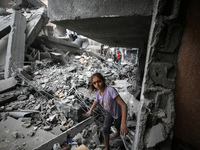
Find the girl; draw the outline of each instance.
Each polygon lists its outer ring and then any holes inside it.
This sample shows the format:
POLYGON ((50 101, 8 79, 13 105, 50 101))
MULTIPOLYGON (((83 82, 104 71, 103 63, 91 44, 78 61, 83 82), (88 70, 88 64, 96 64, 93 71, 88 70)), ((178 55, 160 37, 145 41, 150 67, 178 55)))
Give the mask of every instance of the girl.
POLYGON ((103 134, 105 145, 105 150, 109 150, 109 137, 110 129, 112 125, 113 120, 114 122, 114 124, 117 130, 116 132, 110 135, 111 138, 116 137, 120 135, 120 133, 123 135, 127 134, 128 130, 127 126, 126 125, 127 110, 127 106, 118 93, 115 88, 106 85, 105 82, 105 78, 99 73, 94 73, 91 78, 90 90, 91 94, 93 91, 97 91, 96 98, 96 99, 90 109, 89 114, 90 116, 92 113, 92 111, 99 102, 106 111, 106 116, 104 121, 103 130, 103 134))

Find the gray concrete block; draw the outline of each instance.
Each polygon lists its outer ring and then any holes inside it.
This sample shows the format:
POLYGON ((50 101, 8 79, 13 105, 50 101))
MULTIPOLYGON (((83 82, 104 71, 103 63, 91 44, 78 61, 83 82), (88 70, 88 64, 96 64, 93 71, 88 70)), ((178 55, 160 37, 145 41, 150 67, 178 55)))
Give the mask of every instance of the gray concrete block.
POLYGON ((17 80, 13 77, 3 80, 0 80, 0 93, 15 87, 17 83, 17 80))
POLYGON ((11 21, 10 15, 6 16, 0 16, 0 39, 7 35, 7 33, 8 35, 11 29, 10 22, 10 19, 11 21))
POLYGON ((147 144, 147 148, 148 148, 152 147, 161 142, 165 140, 166 135, 165 134, 165 130, 162 124, 160 123, 154 126, 150 129, 149 134, 146 139, 147 144))
POLYGON ((38 35, 43 28, 48 22, 47 11, 45 7, 42 7, 36 10, 37 11, 32 11, 31 14, 32 14, 29 19, 27 15, 27 18, 26 18, 28 22, 27 21, 26 30, 26 48, 30 46, 38 35))
POLYGON ((23 147, 26 149, 32 149, 37 146, 41 144, 54 137, 56 136, 52 134, 43 130, 39 129, 36 131, 34 136, 28 136, 29 133, 30 135, 30 131, 33 131, 33 127, 27 128, 22 127, 22 122, 19 120, 14 119, 10 117, 8 117, 8 119, 3 122, 1 122, 0 127, 0 134, 1 132, 0 140, 0 144, 2 149, 10 149, 16 145, 23 147), (17 138, 13 138, 13 134, 11 134, 15 132, 19 134, 18 135, 17 138), (27 144, 23 146, 23 143, 25 143, 27 144))
POLYGON ((7 51, 5 67, 4 78, 6 79, 10 77, 11 75, 11 68, 15 62, 18 67, 22 66, 20 67, 24 66, 23 65, 25 53, 25 38, 26 22, 25 17, 20 13, 16 11, 15 10, 11 16, 12 20, 11 21, 11 31, 9 34, 8 44, 7 51))

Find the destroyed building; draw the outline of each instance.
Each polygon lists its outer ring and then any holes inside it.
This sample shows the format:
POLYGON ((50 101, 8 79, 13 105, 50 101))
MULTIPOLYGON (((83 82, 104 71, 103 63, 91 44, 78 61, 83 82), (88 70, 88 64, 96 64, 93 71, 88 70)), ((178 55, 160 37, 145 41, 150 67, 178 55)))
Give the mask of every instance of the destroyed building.
POLYGON ((113 149, 131 149, 135 150, 150 149, 200 149, 200 141, 199 110, 200 102, 198 60, 199 38, 199 10, 200 2, 196 0, 187 1, 183 0, 166 1, 158 0, 145 0, 139 1, 123 0, 96 1, 76 0, 49 0, 47 6, 39 0, 15 1, 9 4, 6 0, 0 2, 2 6, 0 20, 0 55, 1 79, 0 83, 1 101, 1 140, 0 149, 10 148, 52 149, 64 144, 65 148, 70 145, 73 150, 79 146, 83 149, 103 149, 100 125, 105 112, 99 107, 96 111, 102 115, 89 118, 86 113, 95 95, 89 95, 87 90, 90 76, 94 72, 102 72, 106 77, 108 84, 115 86, 129 106, 127 123, 131 133, 112 142, 113 149), (92 45, 88 38, 115 47, 137 48, 139 59, 137 65, 129 63, 120 67, 98 55, 98 45, 92 45), (71 41, 65 36, 66 28, 81 35, 71 41), (73 145, 70 140, 76 141, 73 145))

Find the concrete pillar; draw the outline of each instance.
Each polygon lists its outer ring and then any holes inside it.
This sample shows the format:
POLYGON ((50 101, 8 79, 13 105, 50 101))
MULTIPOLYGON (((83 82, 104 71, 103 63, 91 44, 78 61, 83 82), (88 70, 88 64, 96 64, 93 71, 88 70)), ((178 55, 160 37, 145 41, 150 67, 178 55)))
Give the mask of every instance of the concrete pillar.
POLYGON ((183 23, 186 13, 179 13, 188 10, 182 6, 187 6, 181 0, 177 0, 172 2, 168 1, 164 4, 162 0, 156 0, 155 2, 153 15, 147 50, 147 54, 146 58, 145 69, 142 86, 140 103, 140 109, 138 113, 137 120, 137 125, 136 129, 135 142, 133 148, 134 150, 149 149, 158 149, 162 150, 167 149, 171 149, 171 145, 173 134, 173 128, 175 116, 174 101, 174 97, 173 92, 175 85, 175 81, 177 61, 178 54, 184 26, 183 23))
POLYGON ((6 60, 4 78, 6 79, 10 77, 11 75, 11 68, 15 62, 16 63, 18 64, 16 65, 23 66, 24 61, 25 45, 25 36, 26 24, 26 20, 24 16, 20 13, 16 11, 14 11, 11 17, 12 17, 11 24, 11 31, 9 34, 8 44, 7 49, 6 60))

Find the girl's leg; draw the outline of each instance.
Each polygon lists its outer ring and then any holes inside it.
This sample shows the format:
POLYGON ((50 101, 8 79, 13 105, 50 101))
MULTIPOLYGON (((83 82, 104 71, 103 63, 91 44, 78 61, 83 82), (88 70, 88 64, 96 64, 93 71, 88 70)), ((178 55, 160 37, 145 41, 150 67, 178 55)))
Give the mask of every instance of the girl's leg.
POLYGON ((121 121, 121 117, 119 117, 119 118, 114 120, 114 125, 117 130, 115 133, 115 136, 119 136, 120 135, 120 131, 121 121))
POLYGON ((105 148, 104 150, 110 150, 109 143, 109 134, 103 135, 104 138, 105 148))
POLYGON ((110 113, 107 113, 104 121, 103 129, 102 133, 103 132, 104 139, 105 145, 105 150, 109 150, 109 139, 110 129, 112 125, 113 120, 114 120, 110 113))

